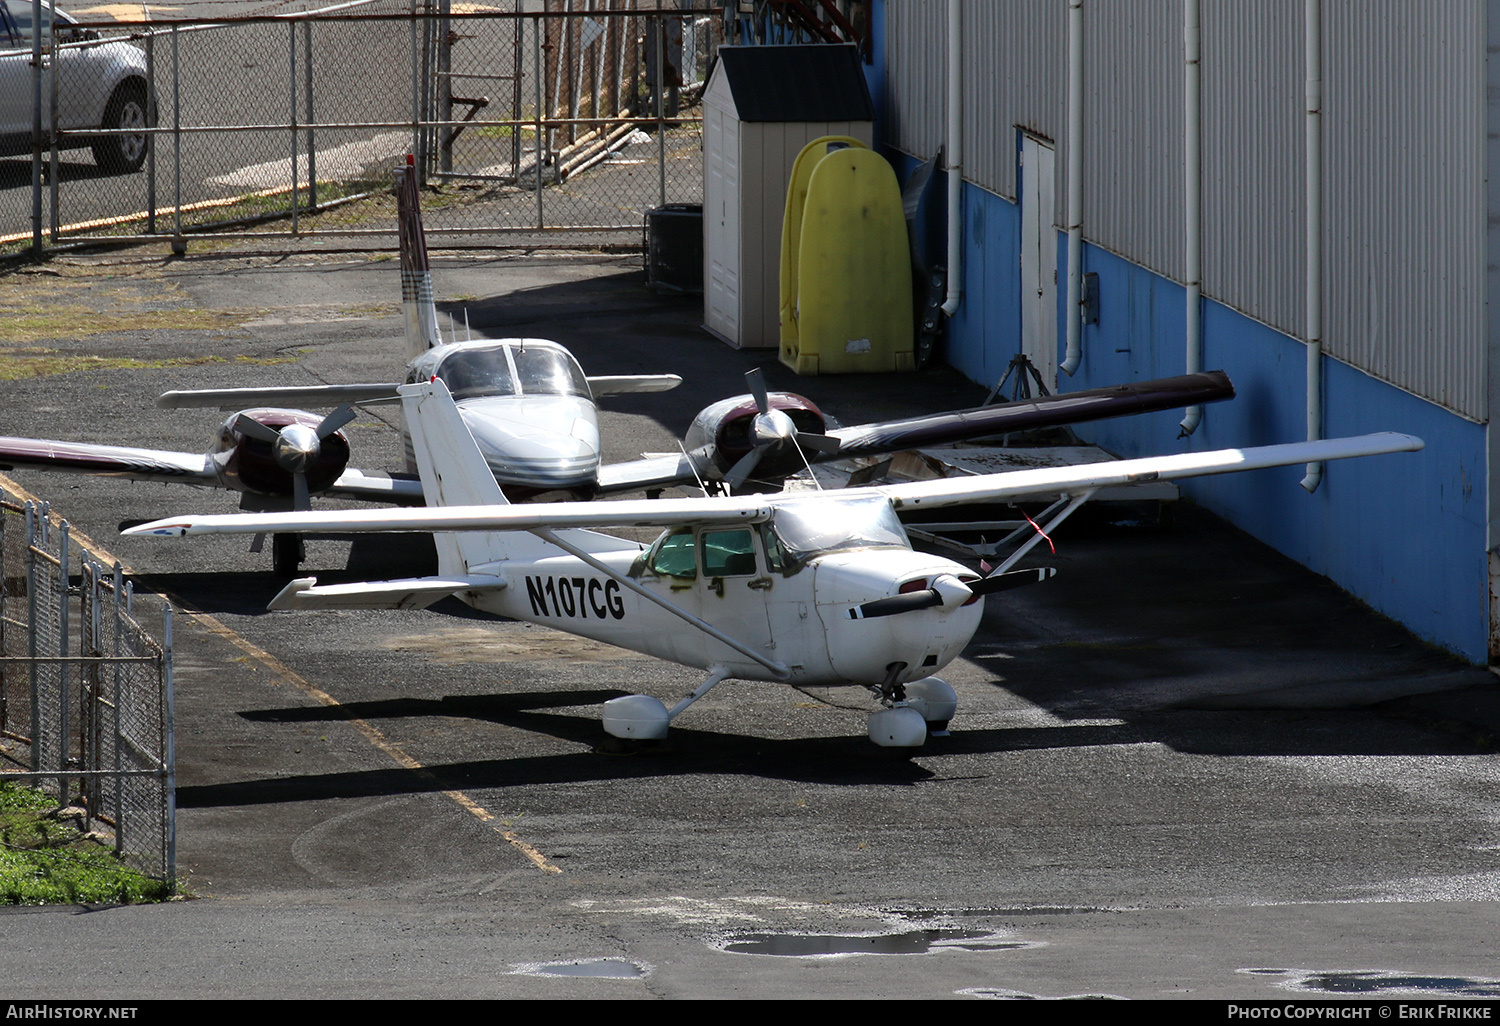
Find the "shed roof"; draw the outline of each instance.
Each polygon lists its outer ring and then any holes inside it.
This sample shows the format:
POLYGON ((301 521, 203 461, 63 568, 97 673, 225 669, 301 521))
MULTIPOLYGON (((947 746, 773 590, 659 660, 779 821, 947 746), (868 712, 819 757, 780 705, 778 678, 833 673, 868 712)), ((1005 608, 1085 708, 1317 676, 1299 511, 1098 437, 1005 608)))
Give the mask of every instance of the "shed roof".
POLYGON ((806 44, 720 47, 713 77, 722 77, 738 119, 743 122, 811 122, 872 121, 875 114, 856 45, 806 44))

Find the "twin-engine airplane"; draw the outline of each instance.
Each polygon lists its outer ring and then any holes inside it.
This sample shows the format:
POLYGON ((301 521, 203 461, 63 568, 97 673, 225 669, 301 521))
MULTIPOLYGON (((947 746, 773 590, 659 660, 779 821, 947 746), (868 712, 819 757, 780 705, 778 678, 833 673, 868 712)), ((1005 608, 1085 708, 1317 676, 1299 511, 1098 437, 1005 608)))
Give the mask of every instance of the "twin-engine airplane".
POLYGON ((869 717, 869 735, 878 745, 913 748, 946 728, 957 707, 956 692, 936 674, 963 651, 979 625, 985 594, 1051 577, 1050 569, 1011 569, 1031 546, 1023 546, 986 577, 948 559, 913 551, 896 514, 908 510, 981 501, 1008 501, 1062 492, 1071 498, 1041 530, 1049 532, 1102 487, 1144 480, 1163 480, 1419 449, 1421 439, 1392 433, 1238 450, 1226 450, 817 493, 509 505, 442 381, 406 385, 401 390, 428 508, 168 518, 126 532, 165 536, 274 531, 436 531, 440 573, 436 577, 320 587, 313 578, 292 581, 271 603, 273 609, 422 608, 450 594, 491 613, 545 625, 706 671, 702 683, 670 709, 651 695, 631 695, 604 703, 603 728, 617 739, 660 739, 682 711, 726 678, 808 685, 859 685, 874 691, 883 707, 869 717), (596 532, 595 527, 661 527, 665 531, 648 547, 596 532))

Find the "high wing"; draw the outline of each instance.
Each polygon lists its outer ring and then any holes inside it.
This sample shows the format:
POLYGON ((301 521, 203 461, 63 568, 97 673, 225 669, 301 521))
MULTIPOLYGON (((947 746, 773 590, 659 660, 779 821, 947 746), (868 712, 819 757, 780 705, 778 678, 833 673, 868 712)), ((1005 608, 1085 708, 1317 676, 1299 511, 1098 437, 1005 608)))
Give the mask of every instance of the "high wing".
POLYGON ((1060 493, 1079 493, 1104 487, 1150 481, 1164 481, 1415 450, 1425 447, 1421 438, 1405 434, 1386 432, 1357 436, 1248 448, 1186 453, 1057 468, 1045 468, 872 487, 858 491, 876 491, 887 497, 898 511, 956 505, 980 501, 1007 501, 1060 493))
MULTIPOLYGON (((940 445, 992 435, 1200 405, 1230 399, 1235 395, 1233 384, 1223 371, 1210 371, 1017 401, 827 430, 826 437, 834 443, 797 452, 777 439, 775 453, 763 446, 759 457, 752 455, 757 474, 775 479, 801 470, 805 462, 826 462, 940 445)), ((746 453, 726 453, 711 444, 674 455, 650 457, 599 468, 599 493, 608 494, 699 481, 735 481, 730 466, 746 453)), ((756 405, 766 406, 756 371, 751 371, 751 387, 757 394, 756 405)), ((698 416, 703 420, 715 407, 711 407, 698 416)))
POLYGON ((1025 498, 1057 492, 1089 492, 1103 486, 1150 480, 1168 480, 1422 449, 1422 439, 1400 433, 1380 433, 1348 438, 1151 457, 1102 464, 1014 471, 964 478, 856 488, 798 496, 761 496, 533 504, 522 506, 439 507, 414 510, 321 511, 292 514, 211 515, 168 518, 129 529, 126 533, 164 536, 285 531, 379 532, 384 531, 527 531, 552 528, 663 527, 691 524, 759 523, 769 519, 777 506, 793 503, 828 503, 834 516, 838 502, 880 494, 899 510, 1025 498))
POLYGON ((671 527, 680 525, 761 523, 771 518, 773 507, 763 496, 592 502, 532 503, 522 505, 433 507, 407 510, 366 510, 188 516, 163 519, 128 529, 123 533, 168 536, 278 532, 520 531, 571 528, 671 527))

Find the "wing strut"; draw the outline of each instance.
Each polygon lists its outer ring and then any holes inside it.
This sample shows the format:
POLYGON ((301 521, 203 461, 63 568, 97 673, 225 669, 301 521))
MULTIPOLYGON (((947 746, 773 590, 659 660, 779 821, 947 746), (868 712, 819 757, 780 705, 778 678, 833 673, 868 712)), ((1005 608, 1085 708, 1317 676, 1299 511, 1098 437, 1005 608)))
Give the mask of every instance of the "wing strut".
MULTIPOLYGON (((1041 518, 1051 517, 1044 526, 1033 531, 1031 537, 987 576, 996 577, 1007 571, 1046 536, 1050 535, 1073 513, 1093 497, 1098 489, 1090 488, 1073 497, 1065 495, 1042 513, 1041 518), (1067 503, 1061 510, 1053 515, 1063 503, 1067 503)), ((1004 540, 1009 541, 1027 528, 1023 527, 1014 532, 1004 540)))
POLYGON ((548 528, 534 528, 531 533, 563 550, 618 582, 623 586, 681 619, 713 638, 763 666, 782 680, 790 679, 790 670, 785 664, 771 660, 645 588, 637 582, 605 564, 584 550, 565 541, 554 531, 548 528))

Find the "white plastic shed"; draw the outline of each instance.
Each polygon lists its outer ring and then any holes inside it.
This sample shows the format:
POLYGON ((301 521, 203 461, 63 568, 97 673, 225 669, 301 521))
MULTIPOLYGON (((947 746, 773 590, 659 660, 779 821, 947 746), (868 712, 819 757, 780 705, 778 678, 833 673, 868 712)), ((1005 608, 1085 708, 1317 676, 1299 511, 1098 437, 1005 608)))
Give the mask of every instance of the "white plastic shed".
POLYGON ((811 45, 721 47, 704 94, 704 296, 706 329, 738 349, 779 346, 779 270, 782 221, 787 187, 796 156, 809 141, 827 135, 848 135, 870 144, 873 139, 873 107, 855 45, 811 45))

